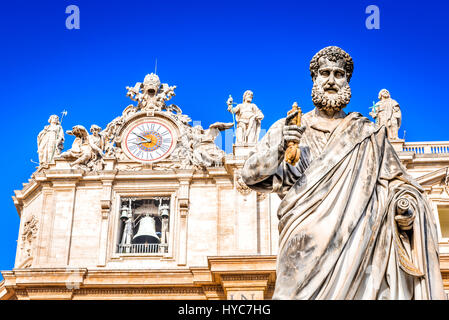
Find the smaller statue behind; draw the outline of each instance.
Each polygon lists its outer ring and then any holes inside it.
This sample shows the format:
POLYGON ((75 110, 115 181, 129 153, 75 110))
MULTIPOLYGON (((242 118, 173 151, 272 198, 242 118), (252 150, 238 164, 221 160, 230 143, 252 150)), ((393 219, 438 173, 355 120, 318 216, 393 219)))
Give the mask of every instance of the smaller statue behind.
POLYGON ((204 129, 200 124, 193 127, 186 124, 181 127, 181 135, 176 147, 169 159, 174 163, 166 164, 156 164, 156 169, 179 168, 184 169, 191 168, 204 169, 208 167, 221 166, 225 157, 226 153, 215 144, 215 140, 218 136, 220 132, 228 129, 232 127, 234 123, 215 122, 208 129, 204 129))
POLYGON ((253 92, 249 90, 246 90, 243 96, 243 102, 239 104, 234 108, 232 107, 233 101, 231 95, 227 101, 228 111, 236 115, 237 124, 236 133, 236 144, 255 144, 258 142, 261 126, 261 121, 264 117, 264 116, 260 109, 252 102, 253 96, 253 92))
POLYGON ((105 137, 100 134, 102 129, 102 128, 97 125, 93 124, 90 129, 91 135, 88 136, 90 147, 91 145, 93 156, 91 160, 93 164, 93 170, 102 170, 105 164, 103 159, 105 147, 105 137))
POLYGON ((63 149, 64 137, 64 132, 57 115, 51 115, 48 121, 49 125, 45 126, 43 130, 39 133, 37 138, 38 150, 39 162, 40 166, 46 166, 53 161, 54 157, 59 156, 63 149))
POLYGON ((102 170, 104 166, 103 154, 105 146, 105 138, 100 134, 101 128, 96 125, 92 125, 90 130, 93 135, 89 135, 86 129, 81 125, 76 125, 71 130, 66 132, 67 134, 76 136, 71 148, 60 155, 61 158, 76 158, 70 165, 72 167, 88 171, 95 171, 102 170))
POLYGON ((398 134, 399 129, 401 125, 401 111, 399 105, 395 100, 391 98, 389 91, 383 88, 379 93, 378 97, 380 101, 376 103, 373 109, 369 115, 375 119, 377 125, 380 126, 384 125, 387 130, 387 135, 390 140, 395 140, 399 139, 398 134))
POLYGON ((196 166, 201 167, 219 166, 223 163, 223 159, 225 156, 225 152, 219 148, 215 143, 215 140, 221 131, 227 130, 233 126, 233 123, 227 123, 217 122, 211 125, 210 125, 209 129, 204 130, 202 126, 198 125, 192 128, 192 134, 190 138, 192 139, 193 158, 193 162, 196 166))

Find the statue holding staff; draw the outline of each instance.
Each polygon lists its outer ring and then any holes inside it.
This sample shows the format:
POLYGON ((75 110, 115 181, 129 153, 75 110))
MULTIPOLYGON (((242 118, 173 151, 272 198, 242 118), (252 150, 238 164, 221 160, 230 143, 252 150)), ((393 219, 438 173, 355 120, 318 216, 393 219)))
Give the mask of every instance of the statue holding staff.
POLYGON ((45 126, 43 130, 38 134, 37 141, 38 147, 39 163, 41 166, 45 166, 52 162, 54 158, 60 154, 63 149, 64 137, 64 132, 57 115, 51 115, 48 121, 49 125, 45 126))
POLYGON ((231 95, 227 101, 228 111, 236 115, 237 124, 236 133, 236 144, 254 144, 258 141, 261 128, 261 121, 264 117, 263 113, 260 110, 252 101, 253 97, 253 92, 249 90, 246 90, 243 96, 243 102, 239 104, 234 108, 232 107, 233 101, 231 95))
POLYGON ((380 101, 376 103, 375 107, 370 114, 375 120, 378 125, 380 126, 384 125, 386 127, 387 131, 388 138, 391 140, 398 140, 398 132, 401 125, 401 117, 402 119, 401 111, 399 105, 396 100, 392 99, 388 90, 382 89, 379 93, 378 97, 380 101))

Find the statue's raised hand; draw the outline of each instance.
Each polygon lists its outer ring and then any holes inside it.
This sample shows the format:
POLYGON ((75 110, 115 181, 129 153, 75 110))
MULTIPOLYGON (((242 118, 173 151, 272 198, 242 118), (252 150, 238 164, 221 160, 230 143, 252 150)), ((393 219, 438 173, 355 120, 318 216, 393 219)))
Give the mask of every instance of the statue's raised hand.
POLYGON ((230 95, 227 101, 228 109, 229 112, 233 112, 232 109, 233 99, 230 95))
POLYGON ((299 111, 298 110, 294 112, 293 112, 287 116, 285 120, 285 124, 283 130, 283 145, 284 151, 287 147, 289 142, 292 142, 299 143, 300 140, 305 130, 305 126, 299 126, 294 124, 290 124, 295 117, 297 116, 299 111))

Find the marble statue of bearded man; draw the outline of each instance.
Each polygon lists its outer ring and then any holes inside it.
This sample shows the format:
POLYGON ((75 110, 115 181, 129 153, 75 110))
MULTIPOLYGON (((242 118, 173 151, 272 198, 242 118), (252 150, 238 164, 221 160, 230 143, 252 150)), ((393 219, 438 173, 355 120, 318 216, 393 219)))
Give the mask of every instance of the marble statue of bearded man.
POLYGON ((333 46, 322 49, 311 59, 310 68, 313 83, 312 98, 315 108, 302 116, 302 126, 288 125, 297 112, 275 122, 258 144, 255 151, 246 161, 242 173, 243 180, 251 188, 260 192, 276 192, 282 200, 278 210, 280 238, 274 299, 445 299, 440 270, 436 226, 434 218, 423 190, 412 177, 408 175, 388 140, 385 127, 378 127, 358 112, 346 113, 341 110, 350 102, 351 92, 349 85, 353 70, 353 59, 340 48, 333 46), (298 142, 301 153, 299 162, 293 166, 284 161, 284 154, 289 141, 298 142))
POLYGON ((376 105, 376 115, 378 125, 384 125, 387 129, 387 135, 389 139, 394 140, 398 140, 398 131, 400 127, 401 123, 401 113, 399 105, 396 100, 392 99, 388 90, 382 89, 379 93, 378 97, 380 101, 376 105))

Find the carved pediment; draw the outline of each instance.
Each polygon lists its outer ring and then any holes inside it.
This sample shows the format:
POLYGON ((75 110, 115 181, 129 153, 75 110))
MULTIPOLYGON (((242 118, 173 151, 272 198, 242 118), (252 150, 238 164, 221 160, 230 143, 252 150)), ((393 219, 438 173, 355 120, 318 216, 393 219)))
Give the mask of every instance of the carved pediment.
POLYGON ((417 182, 425 189, 429 192, 433 194, 441 194, 445 193, 449 197, 449 167, 444 167, 431 172, 416 178, 417 182))
POLYGON ((438 184, 438 185, 443 184, 443 185, 448 183, 449 182, 448 173, 448 167, 445 167, 441 168, 421 176, 416 178, 416 180, 420 185, 425 186, 430 186, 438 184))

